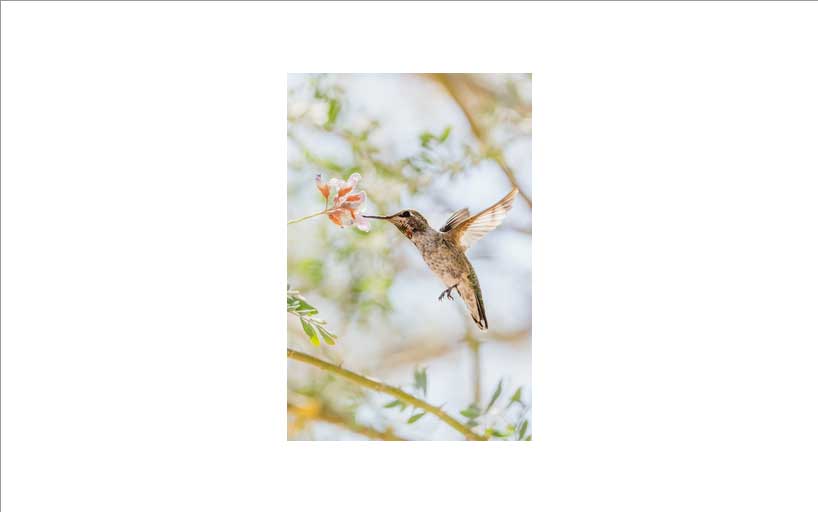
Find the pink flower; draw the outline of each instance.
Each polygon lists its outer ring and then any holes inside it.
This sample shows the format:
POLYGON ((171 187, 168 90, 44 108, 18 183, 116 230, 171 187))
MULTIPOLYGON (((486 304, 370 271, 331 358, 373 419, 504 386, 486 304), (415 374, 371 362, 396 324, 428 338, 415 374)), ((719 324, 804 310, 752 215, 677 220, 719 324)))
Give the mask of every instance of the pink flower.
POLYGON ((368 232, 370 228, 369 221, 362 216, 366 208, 366 192, 354 190, 361 178, 360 174, 354 173, 345 181, 334 177, 325 184, 320 174, 315 178, 319 190, 327 200, 330 194, 329 188, 337 190, 332 206, 326 212, 331 221, 342 228, 353 225, 362 231, 368 232))
POLYGON ((338 190, 338 193, 336 197, 336 201, 346 195, 350 193, 361 179, 360 173, 353 173, 346 181, 336 178, 334 178, 329 181, 329 185, 338 190))

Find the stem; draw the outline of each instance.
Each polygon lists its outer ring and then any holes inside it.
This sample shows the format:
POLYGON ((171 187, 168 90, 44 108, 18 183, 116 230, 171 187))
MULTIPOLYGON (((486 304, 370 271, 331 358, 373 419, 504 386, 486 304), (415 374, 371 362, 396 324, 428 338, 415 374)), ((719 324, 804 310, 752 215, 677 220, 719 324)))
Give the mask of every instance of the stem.
POLYGON ((287 225, 297 223, 315 217, 325 214, 329 212, 329 210, 325 209, 325 210, 296 219, 290 220, 286 223, 289 224, 287 225))
POLYGON ((475 339, 469 336, 467 340, 472 353, 473 373, 473 402, 479 405, 481 400, 482 393, 481 390, 481 369, 480 346, 479 342, 475 339))
POLYGON ((404 402, 431 413, 456 430, 463 434, 468 440, 477 441, 484 441, 488 439, 476 433, 447 414, 440 407, 435 407, 397 388, 368 378, 304 353, 288 348, 286 357, 306 363, 348 379, 362 386, 378 392, 388 394, 404 402))
MULTIPOLYGON (((350 431, 367 437, 371 439, 376 439, 386 441, 408 441, 406 439, 396 435, 390 431, 381 431, 374 428, 348 421, 343 417, 337 414, 322 408, 316 417, 310 419, 338 426, 346 429, 350 431)), ((299 414, 298 408, 292 404, 288 403, 287 406, 288 411, 292 411, 296 414, 299 414)))

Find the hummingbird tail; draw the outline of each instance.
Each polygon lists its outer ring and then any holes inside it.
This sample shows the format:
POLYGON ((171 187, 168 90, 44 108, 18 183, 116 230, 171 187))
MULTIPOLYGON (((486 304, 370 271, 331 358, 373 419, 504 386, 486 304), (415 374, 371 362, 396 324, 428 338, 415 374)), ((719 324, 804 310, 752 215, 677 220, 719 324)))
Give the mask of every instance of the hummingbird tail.
POLYGON ((478 319, 473 316, 473 320, 477 323, 481 331, 486 331, 488 328, 488 324, 482 297, 478 290, 477 299, 478 319))
POLYGON ((478 326, 481 331, 486 331, 488 328, 488 324, 481 292, 478 284, 477 286, 458 286, 456 289, 468 308, 473 320, 478 326))

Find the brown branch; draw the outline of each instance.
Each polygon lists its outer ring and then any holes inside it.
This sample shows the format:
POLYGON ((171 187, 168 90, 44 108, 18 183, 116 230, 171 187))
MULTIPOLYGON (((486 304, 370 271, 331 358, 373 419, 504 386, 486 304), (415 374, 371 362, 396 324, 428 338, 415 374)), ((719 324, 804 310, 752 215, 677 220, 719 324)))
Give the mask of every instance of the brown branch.
POLYGON ((389 430, 381 431, 374 428, 359 424, 323 407, 320 407, 316 413, 304 413, 302 409, 288 402, 287 407, 288 411, 300 415, 308 420, 317 421, 330 424, 341 427, 357 434, 373 439, 387 441, 407 441, 407 439, 396 435, 389 430))
MULTIPOLYGON (((434 344, 431 343, 427 344, 421 344, 414 347, 400 350, 393 351, 386 353, 380 367, 388 369, 410 365, 416 365, 422 362, 439 359, 448 356, 453 352, 461 349, 463 345, 446 343, 434 344)), ((522 329, 522 330, 503 332, 493 332, 485 341, 501 343, 519 343, 526 339, 530 336, 530 329, 522 329)))
POLYGON ((467 106, 465 98, 454 84, 451 76, 444 74, 432 74, 431 77, 443 86, 449 95, 459 107, 466 117, 473 133, 479 144, 483 152, 497 163, 506 176, 512 186, 517 188, 521 197, 525 200, 529 207, 533 206, 529 196, 522 190, 514 173, 506 161, 502 152, 497 148, 493 147, 486 132, 477 120, 471 109, 467 106))
POLYGON ((401 401, 433 414, 466 437, 467 440, 478 441, 486 441, 486 437, 476 433, 447 414, 439 407, 433 406, 409 394, 398 388, 376 381, 304 353, 287 348, 287 357, 316 367, 328 371, 352 381, 362 386, 375 391, 391 395, 401 401))

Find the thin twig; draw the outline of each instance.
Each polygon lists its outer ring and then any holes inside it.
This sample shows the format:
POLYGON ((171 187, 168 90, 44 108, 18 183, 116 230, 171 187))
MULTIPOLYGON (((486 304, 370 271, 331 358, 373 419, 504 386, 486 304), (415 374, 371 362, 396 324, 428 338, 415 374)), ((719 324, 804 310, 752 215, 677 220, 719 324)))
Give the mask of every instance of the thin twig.
POLYGON ((521 197, 525 200, 529 207, 533 206, 529 196, 522 190, 516 177, 506 161, 501 151, 493 146, 489 140, 488 135, 477 120, 463 97, 446 74, 433 74, 432 77, 441 84, 450 96, 459 107, 466 117, 468 121, 472 131, 479 143, 483 152, 496 162, 506 176, 512 186, 517 188, 521 197))
POLYGON ((417 408, 431 413, 462 434, 469 440, 476 441, 484 441, 488 439, 484 436, 479 435, 444 412, 440 407, 436 407, 405 392, 400 389, 368 378, 304 353, 288 348, 286 357, 309 364, 343 377, 369 389, 390 395, 417 408))
POLYGON ((325 214, 330 213, 330 210, 326 210, 318 212, 312 214, 291 220, 290 219, 287 223, 288 225, 300 222, 325 214))
MULTIPOLYGON (((354 433, 373 439, 388 441, 407 441, 407 439, 396 435, 390 431, 381 431, 374 428, 359 424, 348 420, 342 416, 337 414, 322 407, 315 415, 303 414, 308 419, 315 421, 319 421, 344 428, 354 433)), ((297 414, 302 414, 301 409, 293 404, 287 403, 287 410, 297 414)))
POLYGON ((480 342, 469 333, 466 339, 472 355, 473 373, 473 404, 480 404, 482 394, 481 387, 481 367, 480 346, 480 342))

